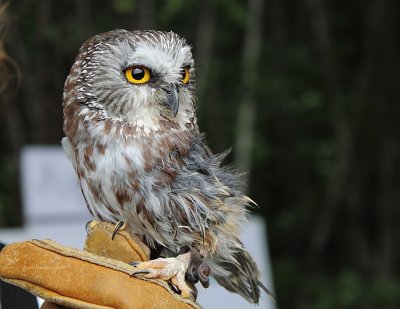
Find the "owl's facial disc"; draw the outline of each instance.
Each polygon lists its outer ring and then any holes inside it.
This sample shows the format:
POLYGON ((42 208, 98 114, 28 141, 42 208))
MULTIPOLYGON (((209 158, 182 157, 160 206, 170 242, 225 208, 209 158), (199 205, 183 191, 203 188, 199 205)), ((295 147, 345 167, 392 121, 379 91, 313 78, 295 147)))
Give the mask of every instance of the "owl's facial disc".
POLYGON ((194 118, 195 88, 194 63, 190 48, 182 38, 171 32, 145 31, 130 32, 123 30, 116 30, 93 38, 86 43, 85 49, 91 52, 84 54, 84 67, 80 72, 84 85, 78 89, 78 95, 89 109, 104 111, 104 118, 120 119, 148 131, 156 131, 167 124, 185 129, 191 127, 194 118))

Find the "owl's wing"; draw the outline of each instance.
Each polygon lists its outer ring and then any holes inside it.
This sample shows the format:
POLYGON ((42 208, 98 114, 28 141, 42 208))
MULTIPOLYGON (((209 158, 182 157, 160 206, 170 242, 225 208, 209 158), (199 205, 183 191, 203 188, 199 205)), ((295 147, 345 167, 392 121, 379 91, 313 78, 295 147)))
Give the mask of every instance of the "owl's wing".
MULTIPOLYGON (((222 234, 219 241, 232 236, 232 230, 227 231, 224 222, 229 222, 231 226, 240 225, 245 220, 246 214, 246 206, 255 202, 240 192, 241 183, 240 176, 237 172, 226 167, 221 167, 221 163, 229 153, 229 150, 217 155, 213 155, 211 151, 205 144, 202 136, 199 136, 195 143, 191 154, 192 164, 188 164, 194 170, 202 175, 215 191, 207 191, 206 187, 202 190, 212 200, 217 200, 223 203, 213 203, 214 206, 220 205, 220 208, 215 208, 209 217, 223 218, 221 226, 216 222, 213 230, 218 230, 217 235, 222 234), (197 155, 202 153, 202 157, 197 155)), ((250 302, 257 303, 260 296, 260 289, 270 296, 275 299, 273 295, 259 280, 259 272, 256 264, 251 256, 244 248, 240 240, 236 237, 230 244, 230 251, 223 254, 233 255, 228 259, 226 257, 217 258, 214 262, 225 270, 223 273, 215 272, 214 276, 217 281, 228 290, 240 294, 250 302), (231 274, 226 277, 226 273, 231 274)))

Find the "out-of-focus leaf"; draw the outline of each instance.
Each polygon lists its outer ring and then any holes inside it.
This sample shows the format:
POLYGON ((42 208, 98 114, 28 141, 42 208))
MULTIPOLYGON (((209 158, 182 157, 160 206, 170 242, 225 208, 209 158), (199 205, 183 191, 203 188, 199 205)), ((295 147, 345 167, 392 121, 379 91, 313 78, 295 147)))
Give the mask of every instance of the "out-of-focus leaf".
POLYGON ((115 11, 119 13, 125 14, 129 14, 135 12, 137 5, 136 0, 112 0, 112 4, 115 11))

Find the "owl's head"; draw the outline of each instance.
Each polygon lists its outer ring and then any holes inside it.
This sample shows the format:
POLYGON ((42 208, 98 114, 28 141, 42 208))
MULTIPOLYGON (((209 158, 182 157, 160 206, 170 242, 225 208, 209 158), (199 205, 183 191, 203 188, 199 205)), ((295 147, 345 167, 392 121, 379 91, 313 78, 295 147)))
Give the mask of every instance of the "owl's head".
POLYGON ((137 31, 115 30, 91 38, 82 45, 64 89, 64 105, 71 103, 70 95, 74 95, 74 103, 82 107, 81 114, 95 111, 103 119, 112 118, 131 123, 149 130, 159 130, 162 123, 169 122, 183 128, 194 119, 194 91, 195 87, 194 78, 194 63, 190 47, 183 38, 172 32, 150 31, 137 31))

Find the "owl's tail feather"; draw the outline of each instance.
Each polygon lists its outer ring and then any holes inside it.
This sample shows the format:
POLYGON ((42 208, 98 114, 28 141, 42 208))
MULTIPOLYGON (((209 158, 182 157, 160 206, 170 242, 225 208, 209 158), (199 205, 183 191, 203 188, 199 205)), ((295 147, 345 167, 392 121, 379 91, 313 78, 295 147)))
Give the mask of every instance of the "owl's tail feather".
POLYGON ((234 253, 234 258, 238 263, 223 263, 222 267, 232 275, 225 276, 215 276, 215 279, 228 290, 239 294, 251 303, 258 304, 260 296, 260 289, 264 291, 268 295, 276 302, 275 297, 269 289, 265 287, 263 283, 258 280, 259 272, 257 266, 248 252, 244 249, 240 249, 234 253))
POLYGON ((260 280, 258 283, 261 289, 270 297, 271 297, 274 302, 277 303, 277 301, 275 295, 266 287, 265 286, 260 280))

